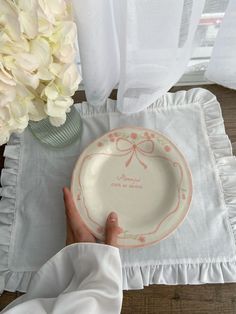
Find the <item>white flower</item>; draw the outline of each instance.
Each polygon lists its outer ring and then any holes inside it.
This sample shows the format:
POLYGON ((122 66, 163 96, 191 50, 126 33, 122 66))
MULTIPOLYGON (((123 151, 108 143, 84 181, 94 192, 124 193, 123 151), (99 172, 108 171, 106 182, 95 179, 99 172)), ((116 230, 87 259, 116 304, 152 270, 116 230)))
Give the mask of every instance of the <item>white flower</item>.
POLYGON ((48 99, 47 103, 46 112, 50 118, 50 122, 55 126, 59 126, 63 124, 66 120, 66 112, 68 112, 70 107, 73 103, 73 100, 70 98, 72 97, 58 97, 58 98, 54 100, 48 99))
POLYGON ((38 0, 38 2, 40 10, 40 16, 44 19, 53 24, 55 23, 55 16, 51 10, 50 5, 49 7, 49 2, 51 1, 45 0, 38 0))
POLYGON ((18 69, 19 68, 23 68, 21 69, 31 73, 37 70, 39 66, 39 62, 36 56, 33 54, 28 53, 24 52, 21 52, 14 55, 15 63, 18 69))
POLYGON ((39 98, 35 98, 34 101, 29 102, 28 105, 28 109, 29 119, 33 121, 39 121, 47 117, 46 113, 44 109, 44 105, 45 105, 43 100, 39 98))
POLYGON ((13 2, 5 0, 1 0, 0 3, 0 31, 2 27, 4 31, 12 40, 19 41, 21 36, 20 29, 20 24, 18 20, 17 10, 16 9, 13 4, 13 2))
MULTIPOLYGON (((19 41, 13 41, 8 35, 8 34, 1 31, 1 26, 0 28, 0 54, 3 54, 6 56, 2 57, 3 58, 8 58, 7 54, 8 55, 11 55, 20 51, 29 51, 29 45, 28 41, 24 38, 23 38, 19 41)), ((1 55, 0 56, 1 57, 1 55)))
POLYGON ((0 3, 0 11, 1 15, 14 15, 16 13, 16 9, 13 2, 8 0, 1 0, 0 3))
POLYGON ((77 66, 74 64, 70 64, 65 66, 64 67, 58 74, 58 77, 55 82, 59 89, 61 94, 65 96, 73 96, 75 92, 78 88, 78 86, 81 80, 81 78, 78 72, 77 66))
MULTIPOLYGON (((5 125, 1 119, 0 117, 0 146, 4 144, 9 140, 10 136, 11 132, 10 134, 10 129, 5 125)), ((1 112, 1 108, 0 110, 1 112)))
POLYGON ((71 4, 70 0, 0 0, 0 145, 8 141, 9 137, 12 132, 22 132, 27 126, 29 120, 38 121, 48 116, 53 125, 59 126, 65 122, 67 113, 73 103, 72 97, 78 87, 81 78, 75 63, 75 56, 78 48, 77 39, 77 32, 75 24, 72 19, 71 4))
POLYGON ((30 50, 31 54, 35 57, 38 63, 39 67, 47 67, 51 64, 53 59, 52 56, 52 51, 48 41, 45 39, 41 37, 38 37, 31 41, 30 46, 30 50))
POLYGON ((58 23, 53 34, 50 38, 50 40, 52 43, 53 53, 54 55, 60 62, 65 63, 70 63, 74 61, 75 60, 76 52, 76 44, 77 36, 76 27, 75 23, 64 21, 66 22, 62 22, 58 23))
POLYGON ((11 86, 15 86, 16 84, 16 83, 13 78, 6 70, 3 65, 1 61, 0 62, 0 81, 1 81, 6 84, 11 86))
POLYGON ((60 95, 67 97, 69 97, 73 96, 75 92, 78 88, 78 86, 81 80, 81 78, 78 72, 77 66, 74 64, 67 64, 63 66, 54 63, 50 69, 52 71, 50 72, 55 74, 55 80, 46 86, 41 95, 54 100, 60 95))
POLYGON ((2 126, 7 124, 7 123, 10 119, 11 118, 10 115, 8 107, 4 106, 5 107, 1 107, 0 110, 0 119, 1 123, 0 125, 2 126))
POLYGON ((21 83, 34 89, 38 89, 37 88, 39 84, 39 78, 37 72, 36 74, 29 72, 29 71, 18 68, 12 70, 13 75, 17 81, 21 82, 21 83))
POLYGON ((48 16, 53 16, 53 18, 57 18, 59 16, 65 15, 66 13, 66 2, 63 0, 49 0, 51 1, 45 0, 40 0, 41 7, 43 7, 44 11, 47 15, 48 16))
POLYGON ((49 37, 52 35, 54 26, 52 25, 54 24, 47 19, 46 19, 44 14, 40 8, 39 7, 38 16, 38 30, 40 35, 50 38, 49 37))
POLYGON ((49 69, 52 74, 56 76, 59 76, 61 72, 64 67, 64 64, 52 62, 54 63, 50 64, 49 69))
POLYGON ((0 108, 3 107, 5 107, 8 103, 13 101, 15 98, 16 93, 15 89, 16 83, 13 78, 4 68, 1 62, 0 63, 0 108))
POLYGON ((54 83, 50 83, 50 84, 46 86, 42 94, 42 96, 44 95, 50 100, 54 100, 58 98, 59 96, 59 90, 55 84, 54 83))
POLYGON ((36 0, 19 0, 17 1, 18 7, 18 19, 20 23, 21 31, 21 32, 25 34, 27 38, 31 39, 36 38, 34 37, 38 35, 38 17, 37 13, 38 5, 36 0))
POLYGON ((7 106, 8 104, 14 100, 16 96, 16 92, 14 87, 6 84, 1 81, 0 82, 0 108, 3 107, 7 106))

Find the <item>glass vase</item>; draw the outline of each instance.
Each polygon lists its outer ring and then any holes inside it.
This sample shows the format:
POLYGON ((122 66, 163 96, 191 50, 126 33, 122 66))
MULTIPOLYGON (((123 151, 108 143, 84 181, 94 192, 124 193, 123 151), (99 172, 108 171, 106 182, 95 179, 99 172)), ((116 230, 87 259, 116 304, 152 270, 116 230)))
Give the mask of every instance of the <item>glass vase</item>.
POLYGON ((73 105, 71 111, 67 113, 67 117, 66 121, 63 125, 58 127, 54 126, 50 123, 49 118, 46 118, 42 120, 37 122, 31 121, 29 123, 29 128, 33 135, 42 143, 47 146, 51 148, 63 148, 72 144, 80 140, 82 129, 82 121, 79 113, 73 105))

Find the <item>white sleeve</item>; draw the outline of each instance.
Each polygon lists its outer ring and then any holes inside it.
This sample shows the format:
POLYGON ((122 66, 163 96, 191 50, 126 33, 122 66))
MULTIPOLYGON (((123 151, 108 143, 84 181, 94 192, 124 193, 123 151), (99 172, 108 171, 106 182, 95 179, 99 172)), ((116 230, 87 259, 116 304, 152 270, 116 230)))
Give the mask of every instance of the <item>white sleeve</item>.
POLYGON ((45 313, 66 314, 71 313, 88 314, 107 314, 120 313, 122 302, 122 272, 120 256, 117 248, 107 245, 92 243, 80 243, 67 246, 53 257, 40 268, 31 281, 27 293, 10 304, 2 313, 7 314, 20 314, 45 313))

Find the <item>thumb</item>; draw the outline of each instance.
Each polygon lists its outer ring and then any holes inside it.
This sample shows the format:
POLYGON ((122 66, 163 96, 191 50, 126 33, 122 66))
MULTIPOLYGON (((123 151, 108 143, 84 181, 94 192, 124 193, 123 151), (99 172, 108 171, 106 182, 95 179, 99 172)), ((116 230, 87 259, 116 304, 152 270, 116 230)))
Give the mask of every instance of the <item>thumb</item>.
POLYGON ((117 246, 117 240, 118 236, 122 231, 118 224, 118 217, 116 213, 115 212, 111 212, 108 217, 106 223, 106 236, 105 243, 112 246, 117 246))

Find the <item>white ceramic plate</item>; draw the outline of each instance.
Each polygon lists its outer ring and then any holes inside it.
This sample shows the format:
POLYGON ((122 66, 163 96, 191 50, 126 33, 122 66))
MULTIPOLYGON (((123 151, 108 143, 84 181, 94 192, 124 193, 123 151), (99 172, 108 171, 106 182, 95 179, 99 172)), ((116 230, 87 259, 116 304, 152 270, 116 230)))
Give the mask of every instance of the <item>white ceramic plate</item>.
POLYGON ((155 243, 165 238, 173 232, 183 220, 189 210, 192 194, 192 182, 189 168, 182 154, 174 144, 162 134, 148 129, 128 127, 110 131, 89 145, 83 152, 77 162, 73 174, 71 188, 75 203, 85 224, 98 239, 104 240, 104 227, 107 216, 112 210, 118 213, 120 226, 123 230, 118 239, 118 247, 140 247, 155 243))

